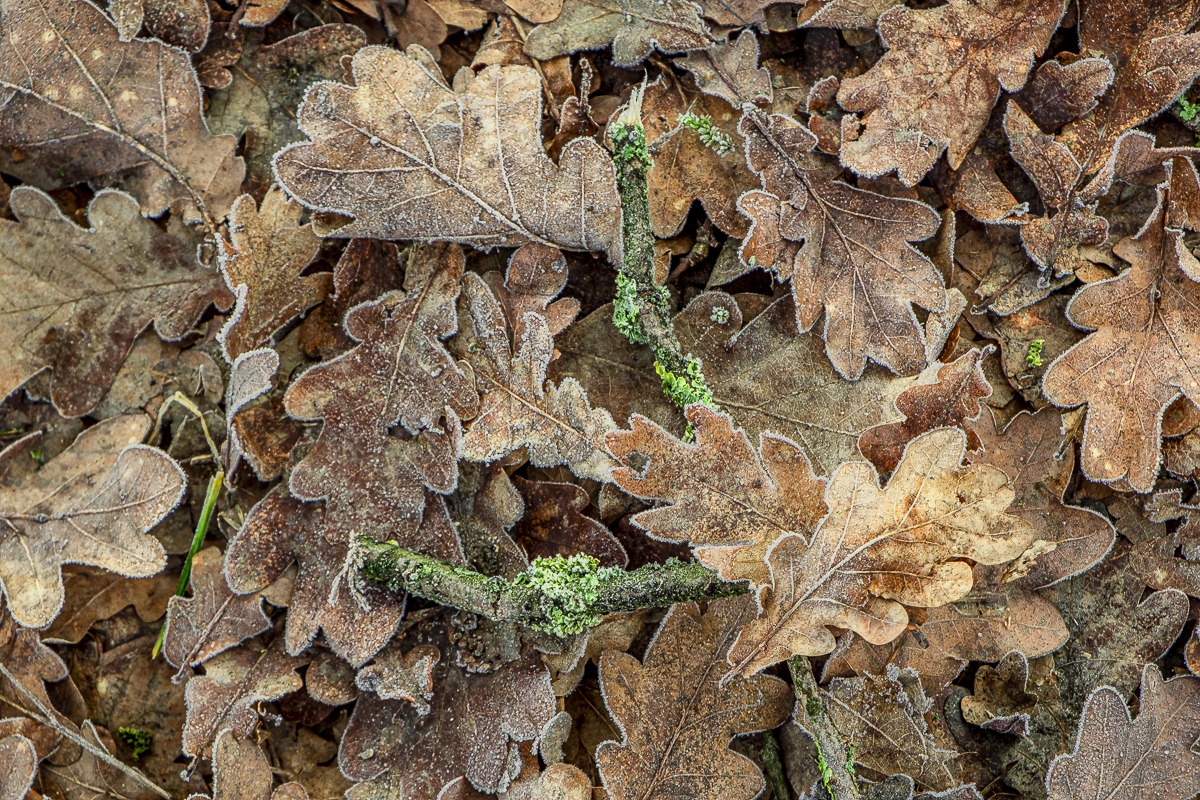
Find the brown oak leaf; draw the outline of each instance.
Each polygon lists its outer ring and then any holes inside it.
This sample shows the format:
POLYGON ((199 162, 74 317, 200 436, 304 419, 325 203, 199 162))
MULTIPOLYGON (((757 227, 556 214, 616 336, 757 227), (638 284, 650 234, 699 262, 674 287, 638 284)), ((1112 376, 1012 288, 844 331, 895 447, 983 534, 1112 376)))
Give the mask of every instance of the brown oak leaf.
MULTIPOLYGON (((36 631, 19 626, 0 602, 0 663, 11 677, 0 677, 0 735, 0 739, 13 735, 21 735, 33 745, 39 761, 49 756, 59 748, 61 740, 60 732, 50 725, 32 718, 40 716, 38 707, 54 710, 46 683, 58 683, 69 676, 68 667, 61 657, 43 643, 36 631)), ((66 717, 54 711, 59 722, 66 722, 66 717)))
POLYGON ((731 418, 702 405, 692 405, 686 413, 695 433, 695 442, 687 445, 641 415, 631 418, 632 431, 617 431, 608 436, 609 449, 621 459, 636 453, 646 463, 637 471, 625 466, 613 471, 613 481, 624 490, 642 498, 666 501, 671 504, 639 513, 632 520, 654 538, 676 542, 690 542, 699 561, 719 571, 726 580, 749 580, 757 586, 771 583, 765 560, 769 548, 783 536, 796 535, 809 542, 827 510, 825 499, 826 480, 814 476, 809 460, 796 444, 775 434, 763 433, 757 453, 745 433, 735 428, 731 418))
POLYGON ((901 4, 902 0, 822 0, 802 8, 800 21, 803 27, 826 27, 844 29, 873 29, 877 26, 880 15, 892 7, 901 4))
MULTIPOLYGON (((253 741, 239 739, 230 729, 219 734, 213 747, 213 788, 211 800, 307 800, 309 795, 302 785, 296 782, 289 782, 273 789, 273 778, 271 766, 260 745, 253 741)), ((210 800, 207 795, 193 794, 187 800, 210 800)))
POLYGON ((1015 496, 1003 471, 984 465, 962 466, 967 436, 959 429, 941 428, 921 435, 911 442, 887 485, 881 488, 874 467, 866 462, 848 462, 833 473, 825 498, 831 509, 809 543, 796 534, 779 539, 768 555, 774 585, 759 592, 762 616, 748 624, 729 654, 736 671, 748 675, 794 655, 822 655, 835 649, 830 627, 848 628, 873 644, 884 644, 902 634, 909 620, 904 606, 937 607, 956 601, 972 589, 972 566, 964 558, 983 564, 1004 563, 1021 554, 1033 539, 1033 530, 1020 519, 1005 512, 1015 496))
POLYGON ((300 127, 312 140, 283 150, 275 157, 275 174, 288 193, 310 208, 353 217, 353 221, 335 228, 316 227, 319 234, 458 242, 485 249, 536 242, 578 250, 606 251, 618 261, 621 251, 618 201, 611 159, 593 139, 577 139, 564 147, 557 165, 545 156, 540 136, 541 82, 536 69, 522 66, 490 67, 451 88, 427 51, 415 46, 406 55, 384 46, 359 49, 353 60, 355 86, 319 82, 309 91, 300 114, 300 127))
POLYGON ((1186 800, 1193 797, 1200 782, 1200 754, 1192 748, 1200 734, 1200 679, 1188 676, 1165 681, 1156 665, 1147 664, 1143 670, 1137 718, 1133 719, 1122 694, 1110 687, 1101 687, 1088 699, 1072 752, 1058 756, 1051 764, 1046 779, 1047 792, 1051 800, 1079 800, 1102 797, 1124 800, 1186 800))
POLYGON ((902 184, 913 186, 927 174, 944 150, 951 168, 957 169, 974 146, 1002 89, 1012 92, 1023 88, 1035 57, 1044 51, 1066 8, 1063 0, 952 0, 947 5, 920 11, 899 5, 883 13, 877 22, 880 36, 889 50, 866 74, 844 78, 838 93, 838 104, 851 113, 842 119, 841 162, 861 175, 876 176, 895 170, 902 184))
POLYGON ((133 415, 111 418, 83 431, 69 448, 32 474, 25 474, 19 460, 31 461, 30 452, 41 433, 30 434, 0 451, 0 580, 12 615, 22 626, 40 628, 50 625, 63 607, 64 593, 61 567, 66 563, 87 564, 135 578, 157 574, 167 563, 163 546, 147 533, 178 505, 185 492, 186 478, 178 465, 161 451, 139 444, 151 428, 148 418, 133 415))
POLYGON ((23 800, 29 790, 37 773, 37 754, 31 741, 18 733, 0 738, 0 773, 6 777, 0 788, 0 800, 23 800))
POLYGON ((1120 241, 1113 251, 1132 266, 1117 277, 1087 285, 1077 292, 1066 311, 1072 324, 1096 331, 1055 360, 1043 378, 1043 392, 1054 405, 1070 407, 1088 403, 1082 447, 1082 469, 1090 479, 1105 483, 1121 482, 1142 493, 1153 487, 1161 457, 1161 421, 1163 411, 1181 396, 1200 402, 1200 335, 1195 324, 1196 309, 1200 302, 1200 263, 1183 244, 1183 230, 1166 226, 1166 190, 1160 186, 1156 211, 1137 236, 1120 241))
POLYGON ((734 41, 719 42, 708 48, 690 53, 676 62, 693 75, 696 84, 703 93, 723 100, 737 110, 745 103, 769 103, 773 96, 770 70, 759 66, 760 46, 752 29, 744 29, 734 41))
POLYGON ((436 646, 429 644, 420 644, 403 651, 397 646, 390 647, 379 653, 372 662, 358 671, 355 680, 356 687, 361 690, 375 693, 380 698, 386 700, 404 700, 412 703, 420 716, 428 715, 433 694, 433 672, 442 655, 436 646))
POLYGON ((933 311, 945 310, 946 298, 942 278, 932 262, 910 243, 932 237, 941 223, 937 213, 923 203, 874 193, 843 182, 839 165, 814 149, 818 141, 813 133, 790 117, 752 112, 745 114, 739 127, 747 142, 747 161, 762 180, 763 191, 748 192, 737 205, 753 222, 740 254, 744 263, 769 269, 792 282, 798 329, 808 332, 825 310, 824 336, 830 361, 845 378, 859 379, 869 358, 902 375, 918 372, 925 364, 925 338, 912 308, 913 303, 933 311))
POLYGON ((110 0, 109 11, 117 27, 121 42, 128 42, 135 38, 144 25, 148 34, 168 44, 193 52, 202 50, 208 38, 211 22, 210 10, 205 0, 110 0))
POLYGON ((936 384, 912 386, 896 398, 896 407, 905 417, 904 421, 870 428, 859 437, 858 449, 880 472, 889 473, 895 469, 908 443, 918 435, 938 427, 959 426, 967 430, 967 450, 977 450, 981 445, 979 438, 965 423, 980 416, 983 401, 992 395, 992 388, 983 372, 983 360, 995 349, 986 347, 971 349, 938 370, 936 384))
POLYGON ((132 606, 140 619, 146 623, 161 619, 176 588, 177 577, 165 572, 150 578, 134 579, 121 575, 94 572, 84 567, 68 567, 63 571, 65 602, 62 610, 54 622, 42 635, 44 642, 60 644, 76 644, 85 636, 94 623, 110 618, 124 609, 132 606))
POLYGON ((175 597, 170 600, 166 624, 167 629, 162 648, 164 656, 170 664, 181 669, 195 666, 269 628, 270 620, 263 611, 261 594, 236 595, 230 590, 223 573, 224 557, 219 549, 211 547, 197 553, 193 559, 190 578, 192 597, 175 597))
POLYGON ((4 242, 4 256, 0 261, 0 280, 6 288, 0 299, 0 339, 8 344, 0 367, 0 395, 7 395, 39 371, 51 369, 49 396, 61 414, 74 417, 88 413, 102 400, 139 334, 152 324, 159 335, 169 341, 183 338, 210 303, 227 306, 227 293, 216 271, 199 267, 190 238, 176 221, 164 228, 141 217, 136 200, 121 192, 101 191, 87 207, 88 229, 69 220, 50 196, 32 187, 19 187, 11 193, 10 206, 17 221, 0 219, 0 237, 4 242))
POLYGON ((322 301, 330 291, 332 276, 328 273, 300 276, 320 250, 321 240, 312 231, 310 224, 300 225, 301 207, 287 198, 276 186, 267 192, 260 209, 250 195, 242 195, 233 204, 229 221, 230 245, 221 247, 220 268, 229 288, 237 298, 228 321, 218 335, 228 361, 232 363, 241 355, 261 346, 271 345, 274 334, 288 323, 322 301))
POLYGON ((751 800, 761 793, 765 780, 752 760, 727 748, 733 736, 774 728, 785 720, 794 703, 792 693, 781 680, 767 676, 739 677, 722 687, 726 654, 739 626, 754 615, 753 602, 747 597, 712 602, 703 615, 694 603, 677 604, 668 612, 641 663, 629 653, 609 650, 600 659, 600 680, 605 702, 622 735, 622 740, 605 742, 596 750, 596 760, 607 794, 615 800, 687 797, 699 800, 751 800))
POLYGON ((585 553, 597 558, 601 566, 626 566, 628 557, 620 542, 604 524, 582 513, 589 503, 588 495, 579 485, 546 481, 530 481, 516 476, 513 480, 525 502, 525 515, 511 528, 512 537, 522 548, 529 559, 563 556, 568 557, 575 553, 585 553))
POLYGON ((700 16, 701 8, 688 0, 565 0, 561 12, 554 21, 537 26, 527 36, 526 50, 534 59, 543 60, 579 51, 604 48, 611 45, 613 64, 622 67, 631 67, 643 61, 654 51, 671 54, 708 47, 715 41, 700 16))
POLYGON ((198 208, 211 226, 225 216, 245 173, 244 161, 235 155, 236 138, 210 134, 203 118, 200 89, 187 54, 150 38, 119 42, 118 31, 103 13, 89 2, 58 2, 51 0, 4 0, 0 7, 6 30, 0 48, 0 157, 1 170, 46 189, 122 174, 120 181, 140 199, 143 212, 157 215, 176 200, 183 199, 198 208))
POLYGON ((1112 84, 1115 74, 1112 64, 1105 58, 1094 57, 1076 59, 1066 62, 1053 59, 1043 62, 1015 99, 1042 131, 1056 131, 1067 123, 1080 118, 1096 107, 1100 99, 1112 84))

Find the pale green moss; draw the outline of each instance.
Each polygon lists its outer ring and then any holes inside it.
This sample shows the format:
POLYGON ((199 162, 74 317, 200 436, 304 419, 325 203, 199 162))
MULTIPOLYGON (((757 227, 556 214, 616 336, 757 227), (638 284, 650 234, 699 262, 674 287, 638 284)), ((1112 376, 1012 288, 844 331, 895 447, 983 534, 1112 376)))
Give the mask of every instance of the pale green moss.
POLYGON ((702 403, 714 408, 712 391, 707 385, 701 370, 701 362, 690 354, 686 359, 686 375, 678 375, 667 370, 656 360, 655 369, 662 383, 663 393, 682 409, 694 403, 702 403))
POLYGON ((118 735, 132 750, 132 759, 137 760, 150 750, 153 733, 144 729, 123 726, 118 728, 118 735))
POLYGON ((644 345, 649 343, 649 338, 646 334, 639 320, 640 312, 637 296, 637 288, 635 280, 623 273, 618 273, 616 280, 616 287, 617 291, 613 309, 613 318, 614 326, 634 345, 644 345))
POLYGON ((1042 354, 1045 343, 1045 339, 1035 339, 1030 343, 1025 359, 1028 366, 1032 368, 1041 367, 1043 364, 1042 354))
POLYGON ((533 624, 537 629, 562 637, 582 632, 596 626, 600 621, 600 616, 589 610, 599 597, 600 574, 599 563, 594 557, 584 554, 576 554, 569 557, 536 558, 527 571, 513 582, 517 585, 529 585, 538 591, 547 621, 533 624))
POLYGON ((644 128, 639 124, 627 124, 617 121, 610 127, 610 137, 615 147, 614 160, 617 164, 640 164, 646 171, 652 167, 652 160, 649 154, 644 128))

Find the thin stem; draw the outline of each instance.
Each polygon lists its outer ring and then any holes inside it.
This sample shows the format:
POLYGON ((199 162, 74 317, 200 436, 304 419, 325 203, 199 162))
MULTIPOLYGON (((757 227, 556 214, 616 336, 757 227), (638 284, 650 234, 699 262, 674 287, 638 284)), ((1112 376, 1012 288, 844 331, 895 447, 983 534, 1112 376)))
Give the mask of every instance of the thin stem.
POLYGON ((768 785, 775 800, 790 800, 789 786, 782 761, 782 754, 778 739, 774 731, 767 731, 764 735, 763 745, 759 753, 768 785))

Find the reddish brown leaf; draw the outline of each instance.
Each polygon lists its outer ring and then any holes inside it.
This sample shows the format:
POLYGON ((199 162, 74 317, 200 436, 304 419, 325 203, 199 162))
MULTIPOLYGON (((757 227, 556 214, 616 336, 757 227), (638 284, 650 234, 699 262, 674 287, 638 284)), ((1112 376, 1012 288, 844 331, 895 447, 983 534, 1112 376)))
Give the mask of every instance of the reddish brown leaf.
MULTIPOLYGON (((217 738, 213 748, 213 789, 211 800, 308 800, 308 792, 298 783, 290 782, 272 790, 273 780, 271 766, 258 743, 240 740, 232 731, 223 731, 217 738)), ((206 795, 191 795, 187 800, 209 800, 206 795)))
POLYGON ((581 488, 573 484, 538 481, 530 481, 518 477, 513 480, 525 501, 525 515, 512 528, 512 537, 523 548, 529 559, 569 556, 575 553, 585 553, 596 557, 602 566, 625 566, 628 562, 628 556, 617 538, 600 522, 581 513, 589 504, 588 494, 581 488))
POLYGON ((419 644, 402 653, 398 646, 389 647, 378 655, 371 663, 358 671, 354 684, 362 691, 372 692, 384 700, 404 700, 412 703, 419 716, 426 716, 430 710, 429 702, 433 696, 433 671, 441 657, 438 647, 428 644, 419 644))
POLYGON ((677 62, 692 75, 696 84, 703 93, 725 101, 733 108, 740 108, 743 103, 771 102, 773 95, 770 71, 765 67, 759 67, 760 47, 753 30, 745 28, 734 41, 719 42, 707 49, 693 52, 677 62))
POLYGON ((612 46, 613 64, 623 67, 631 67, 641 62, 655 50, 669 54, 704 48, 713 43, 712 36, 700 17, 700 8, 687 0, 566 0, 557 18, 532 30, 527 39, 526 50, 534 59, 543 60, 569 53, 612 46))
POLYGON ((37 773, 37 754, 31 741, 23 736, 17 734, 0 738, 0 773, 6 777, 0 788, 0 800, 22 800, 28 792, 37 773))
POLYGON ((151 622, 161 619, 177 584, 177 576, 164 573, 151 578, 133 579, 126 576, 107 573, 97 573, 83 567, 74 567, 63 571, 65 602, 62 610, 51 626, 42 634, 45 642, 67 644, 76 644, 86 635, 94 623, 111 617, 131 605, 143 622, 151 622))

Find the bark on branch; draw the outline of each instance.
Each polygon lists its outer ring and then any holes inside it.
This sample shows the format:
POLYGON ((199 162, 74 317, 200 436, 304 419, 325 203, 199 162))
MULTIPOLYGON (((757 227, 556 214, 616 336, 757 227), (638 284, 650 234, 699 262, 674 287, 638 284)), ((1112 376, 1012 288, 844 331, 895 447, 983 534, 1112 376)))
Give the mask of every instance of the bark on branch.
POLYGON ((536 560, 527 572, 511 581, 446 564, 440 560, 402 548, 394 542, 378 542, 366 536, 358 540, 359 575, 422 598, 495 620, 513 622, 563 637, 596 626, 604 615, 689 601, 706 601, 750 592, 750 586, 746 581, 726 582, 704 565, 673 560, 628 571, 618 568, 600 568, 595 559, 585 555, 536 560))

